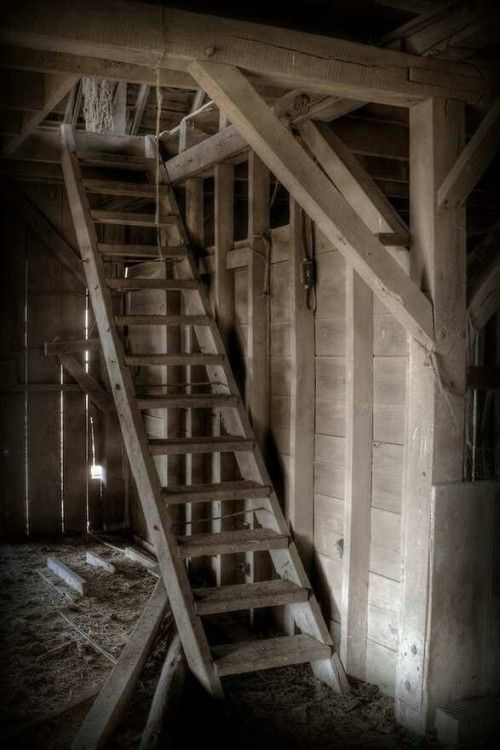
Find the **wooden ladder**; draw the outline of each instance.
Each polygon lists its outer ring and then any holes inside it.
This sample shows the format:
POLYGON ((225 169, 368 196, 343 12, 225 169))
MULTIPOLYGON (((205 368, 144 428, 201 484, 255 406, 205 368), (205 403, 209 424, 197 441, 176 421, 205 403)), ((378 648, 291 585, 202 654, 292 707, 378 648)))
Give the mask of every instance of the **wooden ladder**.
POLYGON ((123 137, 123 147, 110 154, 103 135, 101 150, 94 146, 92 152, 79 149, 80 134, 69 126, 62 126, 63 147, 62 164, 68 196, 94 314, 129 462, 188 664, 193 673, 211 694, 222 697, 221 676, 310 661, 315 674, 339 693, 348 690, 347 680, 280 507, 244 407, 190 247, 187 234, 165 168, 157 165, 155 141, 150 137, 144 138, 144 155, 126 153, 129 139, 123 137), (202 619, 207 614, 285 605, 295 626, 296 634, 210 647, 202 619), (191 587, 185 559, 257 551, 269 551, 276 577, 271 580, 198 589, 191 587), (162 487, 153 456, 226 452, 233 452, 241 477, 238 481, 162 487), (178 536, 174 531, 170 510, 179 504, 233 500, 242 499, 259 526, 255 528, 178 536), (142 414, 147 409, 215 409, 219 412, 228 434, 210 437, 148 438, 142 414), (206 368, 209 393, 194 393, 136 396, 129 368, 137 365, 200 366, 206 368), (120 334, 124 326, 158 325, 189 326, 195 334, 201 353, 132 354, 126 351, 120 334), (183 298, 183 315, 115 315, 111 295, 139 289, 177 290, 183 298), (106 278, 103 257, 157 261, 161 258, 171 262, 172 278, 106 278), (158 245, 99 244, 96 223, 149 227, 160 231, 158 245), (140 209, 128 212, 92 210, 89 196, 94 194, 138 199, 140 209), (147 201, 154 207, 144 212, 147 201), (90 167, 92 178, 86 179, 90 167))

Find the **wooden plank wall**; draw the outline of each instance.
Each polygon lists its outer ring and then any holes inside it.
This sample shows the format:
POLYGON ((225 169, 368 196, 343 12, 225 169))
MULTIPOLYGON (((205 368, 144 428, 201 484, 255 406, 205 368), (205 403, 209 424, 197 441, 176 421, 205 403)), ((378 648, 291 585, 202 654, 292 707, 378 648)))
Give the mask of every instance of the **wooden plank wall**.
MULTIPOLYGON (((372 500, 369 592, 368 598, 367 679, 378 684, 388 694, 394 694, 395 657, 398 645, 398 625, 401 595, 401 518, 407 340, 404 330, 382 304, 374 300, 374 405, 372 500)), ((317 301, 315 327, 316 407, 314 481, 314 535, 317 584, 319 595, 335 639, 339 637, 341 612, 345 430, 345 264, 339 253, 317 231, 316 243, 317 265, 317 301)))
MULTIPOLYGON (((106 484, 90 479, 90 432, 87 420, 86 398, 73 381, 61 368, 57 358, 44 356, 44 343, 56 337, 77 339, 85 336, 86 290, 29 228, 14 216, 3 214, 2 219, 2 326, 0 364, 2 379, 0 396, 2 411, 0 436, 2 459, 1 533, 6 537, 21 537, 27 534, 83 534, 90 528, 105 528, 111 516, 123 523, 123 489, 121 460, 108 468, 106 484), (113 486, 118 495, 113 507, 108 507, 108 488, 113 486)), ((76 248, 72 222, 63 186, 34 184, 25 187, 28 198, 49 220, 56 229, 76 248)), ((97 463, 102 462, 101 415, 91 407, 88 411, 94 418, 97 463)), ((99 353, 90 354, 93 375, 100 376, 99 353)))

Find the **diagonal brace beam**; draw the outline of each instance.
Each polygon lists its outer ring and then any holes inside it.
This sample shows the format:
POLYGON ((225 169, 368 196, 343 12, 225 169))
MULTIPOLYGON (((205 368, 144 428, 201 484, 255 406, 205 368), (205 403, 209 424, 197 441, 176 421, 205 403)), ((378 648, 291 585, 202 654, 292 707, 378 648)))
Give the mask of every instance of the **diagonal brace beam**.
POLYGON ((434 346, 434 333, 432 305, 429 301, 357 215, 345 199, 277 117, 237 68, 221 64, 196 61, 189 65, 189 71, 219 107, 313 221, 384 304, 416 339, 427 348, 434 346))

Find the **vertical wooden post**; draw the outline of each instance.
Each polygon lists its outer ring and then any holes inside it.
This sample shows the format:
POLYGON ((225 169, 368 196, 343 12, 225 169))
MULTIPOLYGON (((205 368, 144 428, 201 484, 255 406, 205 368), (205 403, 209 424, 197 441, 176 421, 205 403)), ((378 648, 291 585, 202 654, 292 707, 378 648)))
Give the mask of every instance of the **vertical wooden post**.
POLYGON ((113 106, 113 126, 112 133, 119 135, 125 135, 127 132, 127 82, 118 82, 116 87, 113 106))
MULTIPOLYGON (((250 253, 247 282, 248 297, 247 366, 245 395, 250 418, 256 440, 264 454, 269 424, 270 395, 269 390, 269 296, 266 288, 268 284, 270 269, 270 239, 265 240, 270 228, 270 177, 268 169, 255 152, 250 152, 248 164, 248 234, 250 245, 250 253)), ((265 563, 263 555, 247 553, 246 560, 248 568, 246 581, 261 580, 265 574, 265 563)), ((251 524, 251 517, 246 519, 251 524)))
POLYGON ((398 721, 419 732, 424 732, 433 719, 436 704, 447 696, 433 694, 431 676, 437 670, 446 670, 434 648, 434 635, 439 625, 439 608, 444 604, 432 599, 431 561, 435 552, 430 543, 432 485, 443 482, 461 481, 462 477, 464 431, 465 356, 465 209, 437 209, 437 190, 463 147, 464 139, 464 105, 459 102, 429 99, 410 109, 410 226, 412 238, 411 273, 413 278, 431 298, 434 306, 436 354, 427 352, 415 340, 410 340, 407 400, 407 426, 403 513, 403 595, 400 640, 396 680, 396 706, 398 721))
POLYGON ((310 572, 312 559, 314 528, 314 480, 313 476, 314 456, 314 406, 315 384, 314 359, 314 314, 307 304, 307 293, 302 282, 301 268, 304 255, 304 217, 301 207, 290 197, 290 249, 292 269, 292 298, 291 352, 292 360, 291 412, 291 451, 292 459, 290 485, 290 518, 297 546, 306 570, 310 572))
MULTIPOLYGON (((203 247, 204 241, 204 217, 203 178, 192 177, 186 181, 186 227, 194 247, 203 247)), ((203 454, 197 455, 187 454, 186 459, 186 484, 203 482, 207 480, 206 458, 203 454)), ((187 531, 193 533, 208 530, 195 523, 197 519, 206 518, 210 506, 200 503, 192 503, 188 511, 186 520, 192 522, 187 531)), ((203 418, 196 411, 186 410, 186 436, 203 434, 206 424, 203 418)), ((204 373, 204 368, 187 366, 186 371, 186 378, 187 382, 200 381, 204 373)), ((185 352, 193 351, 196 342, 194 332, 191 327, 186 327, 185 336, 185 352)), ((191 570, 194 566, 199 570, 205 568, 205 561, 201 558, 191 561, 191 570)), ((189 387, 187 392, 193 392, 193 388, 189 387)))
MULTIPOLYGON (((234 324, 234 282, 232 272, 227 270, 227 254, 234 242, 234 166, 229 164, 216 164, 214 171, 214 188, 215 192, 214 215, 215 260, 214 279, 215 314, 218 326, 227 351, 229 351, 229 333, 234 324)), ((227 457, 215 452, 212 457, 212 482, 217 483, 228 477, 227 457)), ((219 556, 216 561, 216 579, 217 585, 228 583, 231 577, 232 565, 230 556, 219 556)), ((220 517, 224 510, 228 510, 230 504, 217 501, 212 504, 212 512, 215 517, 220 517)), ((213 435, 219 435, 221 430, 220 412, 216 411, 213 420, 213 435)), ((213 531, 218 532, 229 527, 229 523, 222 521, 213 521, 213 531)))
POLYGON ((343 577, 341 617, 341 657, 347 673, 360 679, 365 679, 370 544, 373 413, 373 302, 372 291, 348 264, 346 270, 346 342, 345 355, 346 377, 346 417, 345 462, 343 577))
POLYGON ((251 249, 248 268, 248 316, 247 377, 246 398, 254 433, 262 450, 264 447, 269 421, 269 356, 268 347, 269 325, 269 300, 266 294, 266 282, 270 264, 266 260, 268 248, 265 236, 269 231, 270 225, 269 205, 270 197, 270 181, 269 170, 262 161, 254 152, 250 152, 248 166, 248 198, 249 202, 248 233, 251 249))

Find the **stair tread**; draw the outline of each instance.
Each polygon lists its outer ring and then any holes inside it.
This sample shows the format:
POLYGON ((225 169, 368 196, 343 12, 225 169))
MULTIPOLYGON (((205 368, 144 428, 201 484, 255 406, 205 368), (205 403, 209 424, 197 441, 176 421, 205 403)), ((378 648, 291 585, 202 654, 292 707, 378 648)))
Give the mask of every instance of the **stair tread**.
POLYGON ((126 212, 120 211, 96 210, 92 210, 91 215, 93 220, 99 223, 105 223, 135 226, 152 227, 156 227, 177 222, 177 217, 173 215, 169 216, 162 216, 157 223, 155 213, 126 212))
POLYGON ((288 535, 279 533, 271 529, 257 528, 256 529, 227 531, 216 533, 203 533, 177 537, 179 553, 181 557, 188 557, 235 553, 245 551, 254 551, 274 549, 286 549, 290 543, 288 535))
POLYGON ((225 499, 235 499, 257 497, 269 497, 271 490, 270 486, 263 485, 249 480, 236 480, 238 481, 216 483, 212 484, 196 484, 181 486, 172 486, 163 488, 163 496, 167 503, 171 503, 194 502, 199 501, 206 502, 211 498, 218 500, 225 499))
POLYGON ((101 243, 97 246, 102 255, 126 257, 153 258, 152 259, 185 257, 186 253, 186 246, 182 246, 161 247, 161 253, 157 245, 135 244, 111 244, 101 243))
POLYGON ((283 578, 255 583, 235 584, 223 586, 193 589, 196 610, 198 614, 212 614, 266 606, 277 606, 289 603, 303 602, 309 599, 309 590, 283 578))
POLYGON ((216 671, 219 676, 241 673, 324 659, 328 659, 331 655, 331 646, 324 644, 307 634, 300 634, 292 636, 287 636, 214 646, 211 650, 216 671))
POLYGON ((210 325, 210 317, 202 315, 151 315, 137 314, 135 315, 119 315, 115 316, 115 321, 117 325, 135 325, 139 326, 146 325, 164 325, 168 326, 195 325, 210 325))
POLYGON ((238 436, 202 437, 177 438, 173 439, 152 438, 148 441, 150 450, 153 455, 176 454, 200 452, 199 453, 242 451, 249 451, 253 449, 253 439, 238 436))
POLYGON ((174 290, 185 289, 196 289, 198 286, 196 279, 178 279, 144 278, 118 278, 114 279, 107 279, 107 283, 110 288, 120 290, 149 289, 170 289, 174 290))
POLYGON ((139 197, 148 198, 152 200, 156 199, 156 186, 151 183, 137 183, 113 180, 95 179, 84 179, 83 184, 87 192, 98 194, 133 197, 139 197))
POLYGON ((155 164, 155 159, 147 157, 115 153, 83 150, 85 151, 78 151, 76 155, 79 161, 94 166, 101 166, 122 169, 139 170, 143 171, 151 169, 155 164))
POLYGON ((125 361, 127 365, 169 365, 173 366, 177 365, 181 366, 186 365, 220 365, 224 364, 225 360, 224 356, 220 354, 192 353, 178 353, 174 354, 160 353, 143 353, 145 354, 129 355, 125 355, 125 361))
POLYGON ((137 401, 139 410, 161 408, 207 408, 219 406, 236 406, 239 401, 238 397, 230 394, 186 394, 176 395, 163 395, 139 397, 137 401))

